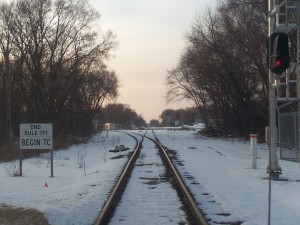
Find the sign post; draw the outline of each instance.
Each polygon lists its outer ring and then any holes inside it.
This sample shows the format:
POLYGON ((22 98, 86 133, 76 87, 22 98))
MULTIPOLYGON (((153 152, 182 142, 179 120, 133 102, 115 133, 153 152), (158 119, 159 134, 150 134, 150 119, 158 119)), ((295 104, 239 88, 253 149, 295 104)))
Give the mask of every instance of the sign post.
POLYGON ((36 149, 51 149, 51 177, 53 177, 53 154, 52 150, 53 146, 53 127, 52 123, 37 123, 33 124, 20 124, 20 176, 22 176, 22 150, 27 149, 27 150, 36 149))

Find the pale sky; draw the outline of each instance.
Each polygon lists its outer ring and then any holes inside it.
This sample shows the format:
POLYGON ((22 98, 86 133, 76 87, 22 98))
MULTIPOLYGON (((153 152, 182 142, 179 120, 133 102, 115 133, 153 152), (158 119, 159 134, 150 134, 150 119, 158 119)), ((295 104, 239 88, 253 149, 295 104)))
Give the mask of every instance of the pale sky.
POLYGON ((90 2, 97 10, 101 14, 100 25, 103 30, 112 30, 117 37, 119 44, 118 49, 112 53, 116 56, 106 63, 111 70, 115 70, 120 82, 119 96, 116 102, 128 105, 139 114, 148 122, 152 119, 158 119, 164 109, 176 109, 194 106, 191 102, 167 104, 165 99, 166 91, 165 79, 167 72, 176 66, 181 53, 184 48, 184 37, 185 31, 189 28, 197 13, 205 12, 208 7, 214 8, 216 4, 216 0, 90 0, 90 2))

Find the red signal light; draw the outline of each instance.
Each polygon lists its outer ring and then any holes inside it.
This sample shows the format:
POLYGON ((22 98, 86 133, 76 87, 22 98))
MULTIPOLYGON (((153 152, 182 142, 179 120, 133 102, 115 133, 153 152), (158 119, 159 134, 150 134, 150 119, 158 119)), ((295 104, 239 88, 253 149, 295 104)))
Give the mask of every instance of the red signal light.
POLYGON ((271 55, 269 56, 268 61, 270 63, 269 68, 271 72, 277 74, 281 74, 285 72, 290 66, 289 51, 289 36, 287 33, 277 32, 272 34, 271 34, 269 39, 268 42, 268 51, 271 55))
POLYGON ((275 61, 275 66, 277 67, 281 66, 281 60, 277 59, 275 61))

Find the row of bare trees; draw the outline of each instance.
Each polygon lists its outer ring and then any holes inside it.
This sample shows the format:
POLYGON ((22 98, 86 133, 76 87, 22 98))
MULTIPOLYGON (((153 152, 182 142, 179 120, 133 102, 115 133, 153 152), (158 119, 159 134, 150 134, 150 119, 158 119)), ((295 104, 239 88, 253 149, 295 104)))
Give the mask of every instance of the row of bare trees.
POLYGON ((141 115, 138 115, 129 105, 120 103, 110 103, 112 104, 108 104, 100 110, 99 116, 102 120, 103 123, 114 123, 118 124, 123 128, 129 129, 133 128, 136 128, 147 127, 147 123, 146 122, 141 115))
POLYGON ((199 114, 199 112, 196 107, 190 107, 192 108, 180 109, 175 110, 173 109, 167 109, 165 110, 160 114, 161 124, 167 126, 173 126, 177 124, 174 122, 178 121, 180 124, 181 125, 191 125, 198 122, 202 122, 202 115, 199 114))
POLYGON ((238 0, 223 0, 215 10, 207 10, 205 15, 198 16, 193 22, 186 34, 186 46, 176 67, 168 72, 166 78, 167 88, 167 101, 175 101, 188 99, 194 102, 202 116, 207 126, 215 126, 223 131, 227 133, 234 133, 238 135, 245 135, 251 132, 263 133, 264 128, 268 121, 268 72, 266 64, 267 22, 267 1, 260 1, 254 2, 250 1, 242 2, 238 0))
POLYGON ((105 60, 109 58, 112 50, 117 46, 113 32, 102 33, 99 24, 99 13, 91 7, 87 0, 19 0, 11 3, 0 3, 0 112, 0 125, 1 137, 9 128, 9 118, 14 132, 18 132, 18 124, 26 122, 52 122, 56 130, 60 132, 72 132, 86 131, 90 125, 90 121, 106 99, 117 97, 118 80, 115 73, 106 67, 105 60))

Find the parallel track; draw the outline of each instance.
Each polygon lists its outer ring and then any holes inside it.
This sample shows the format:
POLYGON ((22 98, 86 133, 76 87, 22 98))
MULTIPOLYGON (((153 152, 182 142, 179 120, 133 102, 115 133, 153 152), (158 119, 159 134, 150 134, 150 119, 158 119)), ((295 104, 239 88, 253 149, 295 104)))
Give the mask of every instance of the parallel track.
POLYGON ((95 221, 94 225, 104 225, 109 224, 110 219, 112 218, 116 207, 126 187, 126 185, 129 179, 135 163, 140 153, 140 152, 144 138, 148 139, 155 143, 155 144, 159 150, 160 155, 167 169, 168 173, 172 178, 172 183, 175 187, 178 193, 185 205, 186 211, 189 217, 189 223, 197 225, 208 225, 206 219, 197 206, 194 200, 185 185, 169 157, 164 148, 159 142, 159 140, 155 137, 156 140, 146 136, 146 132, 144 135, 140 135, 142 139, 139 141, 134 135, 126 133, 134 138, 135 138, 137 144, 135 149, 113 189, 102 209, 95 221))

